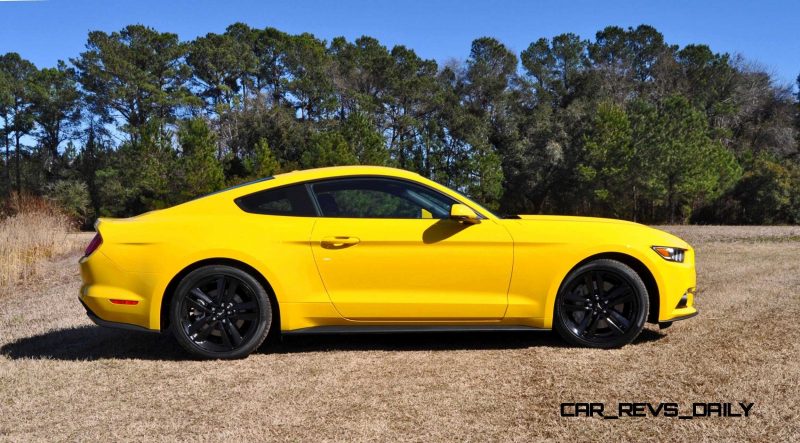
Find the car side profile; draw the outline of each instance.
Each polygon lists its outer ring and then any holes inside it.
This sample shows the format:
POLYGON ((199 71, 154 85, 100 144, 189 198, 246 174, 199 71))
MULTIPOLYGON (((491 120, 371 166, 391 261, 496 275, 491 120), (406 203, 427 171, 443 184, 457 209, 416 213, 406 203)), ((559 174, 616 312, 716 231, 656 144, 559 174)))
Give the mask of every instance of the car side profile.
POLYGON ((79 298, 91 319, 101 325, 170 332, 188 352, 206 358, 240 358, 252 353, 270 335, 328 332, 506 329, 555 329, 569 344, 610 349, 628 344, 638 336, 647 320, 665 327, 676 321, 696 315, 694 250, 684 241, 668 233, 627 221, 583 217, 524 215, 501 218, 461 194, 411 172, 384 167, 346 166, 292 172, 249 183, 168 208, 125 219, 99 219, 96 234, 80 263, 83 283, 79 298))

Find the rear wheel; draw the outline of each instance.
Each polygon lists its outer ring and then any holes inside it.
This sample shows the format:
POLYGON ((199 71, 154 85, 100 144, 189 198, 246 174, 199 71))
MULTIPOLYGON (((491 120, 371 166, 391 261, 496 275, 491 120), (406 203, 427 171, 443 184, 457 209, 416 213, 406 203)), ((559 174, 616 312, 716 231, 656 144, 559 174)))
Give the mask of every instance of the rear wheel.
POLYGON ((647 316, 649 305, 647 289, 638 274, 625 264, 614 260, 600 259, 583 265, 568 275, 557 297, 554 316, 554 329, 567 341, 575 345, 600 348, 611 348, 623 346, 634 340, 642 330, 647 316))
POLYGON ((200 357, 229 359, 245 357, 255 350, 265 339, 269 331, 272 317, 272 312, 269 296, 256 279, 246 272, 229 266, 213 265, 200 268, 188 274, 178 286, 170 308, 171 321, 173 334, 178 342, 189 352, 200 357))

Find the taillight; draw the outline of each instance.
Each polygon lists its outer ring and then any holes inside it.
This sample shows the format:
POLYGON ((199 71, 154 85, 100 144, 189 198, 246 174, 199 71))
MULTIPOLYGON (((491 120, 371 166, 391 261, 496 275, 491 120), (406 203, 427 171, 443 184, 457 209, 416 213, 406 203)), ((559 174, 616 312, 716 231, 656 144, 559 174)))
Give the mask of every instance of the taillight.
POLYGON ((88 256, 94 252, 102 243, 102 238, 99 232, 93 237, 93 238, 86 248, 85 251, 84 256, 88 256))

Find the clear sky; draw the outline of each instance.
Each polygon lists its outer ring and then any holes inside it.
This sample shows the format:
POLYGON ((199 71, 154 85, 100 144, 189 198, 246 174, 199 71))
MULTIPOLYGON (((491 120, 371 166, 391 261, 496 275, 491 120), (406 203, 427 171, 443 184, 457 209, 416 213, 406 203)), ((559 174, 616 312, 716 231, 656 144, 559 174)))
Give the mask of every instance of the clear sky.
POLYGON ((0 53, 15 51, 39 66, 52 66, 59 59, 74 57, 83 50, 88 30, 116 31, 128 24, 139 23, 175 33, 187 40, 209 32, 222 32, 229 24, 240 21, 255 27, 272 26, 290 33, 310 32, 326 40, 342 35, 351 40, 362 35, 377 37, 384 45, 405 44, 423 57, 444 61, 450 58, 466 58, 472 39, 482 36, 494 36, 518 53, 538 38, 569 32, 588 38, 607 25, 634 26, 645 23, 655 26, 671 44, 706 43, 715 51, 741 54, 772 72, 780 83, 793 83, 800 72, 800 0, 766 0, 754 1, 732 0, 627 1, 551 0, 547 1, 399 0, 260 1, 254 0, 130 0, 126 1, 74 0, 12 1, 0 0, 0 53))

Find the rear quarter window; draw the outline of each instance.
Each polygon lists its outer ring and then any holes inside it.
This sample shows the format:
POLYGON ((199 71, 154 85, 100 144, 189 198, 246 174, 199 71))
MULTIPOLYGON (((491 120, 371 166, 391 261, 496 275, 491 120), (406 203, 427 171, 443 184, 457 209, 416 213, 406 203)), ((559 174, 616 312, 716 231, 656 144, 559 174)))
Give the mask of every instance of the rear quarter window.
POLYGON ((268 215, 295 216, 316 216, 316 212, 308 192, 304 184, 292 185, 274 189, 269 189, 235 199, 235 203, 244 211, 250 213, 268 215))

